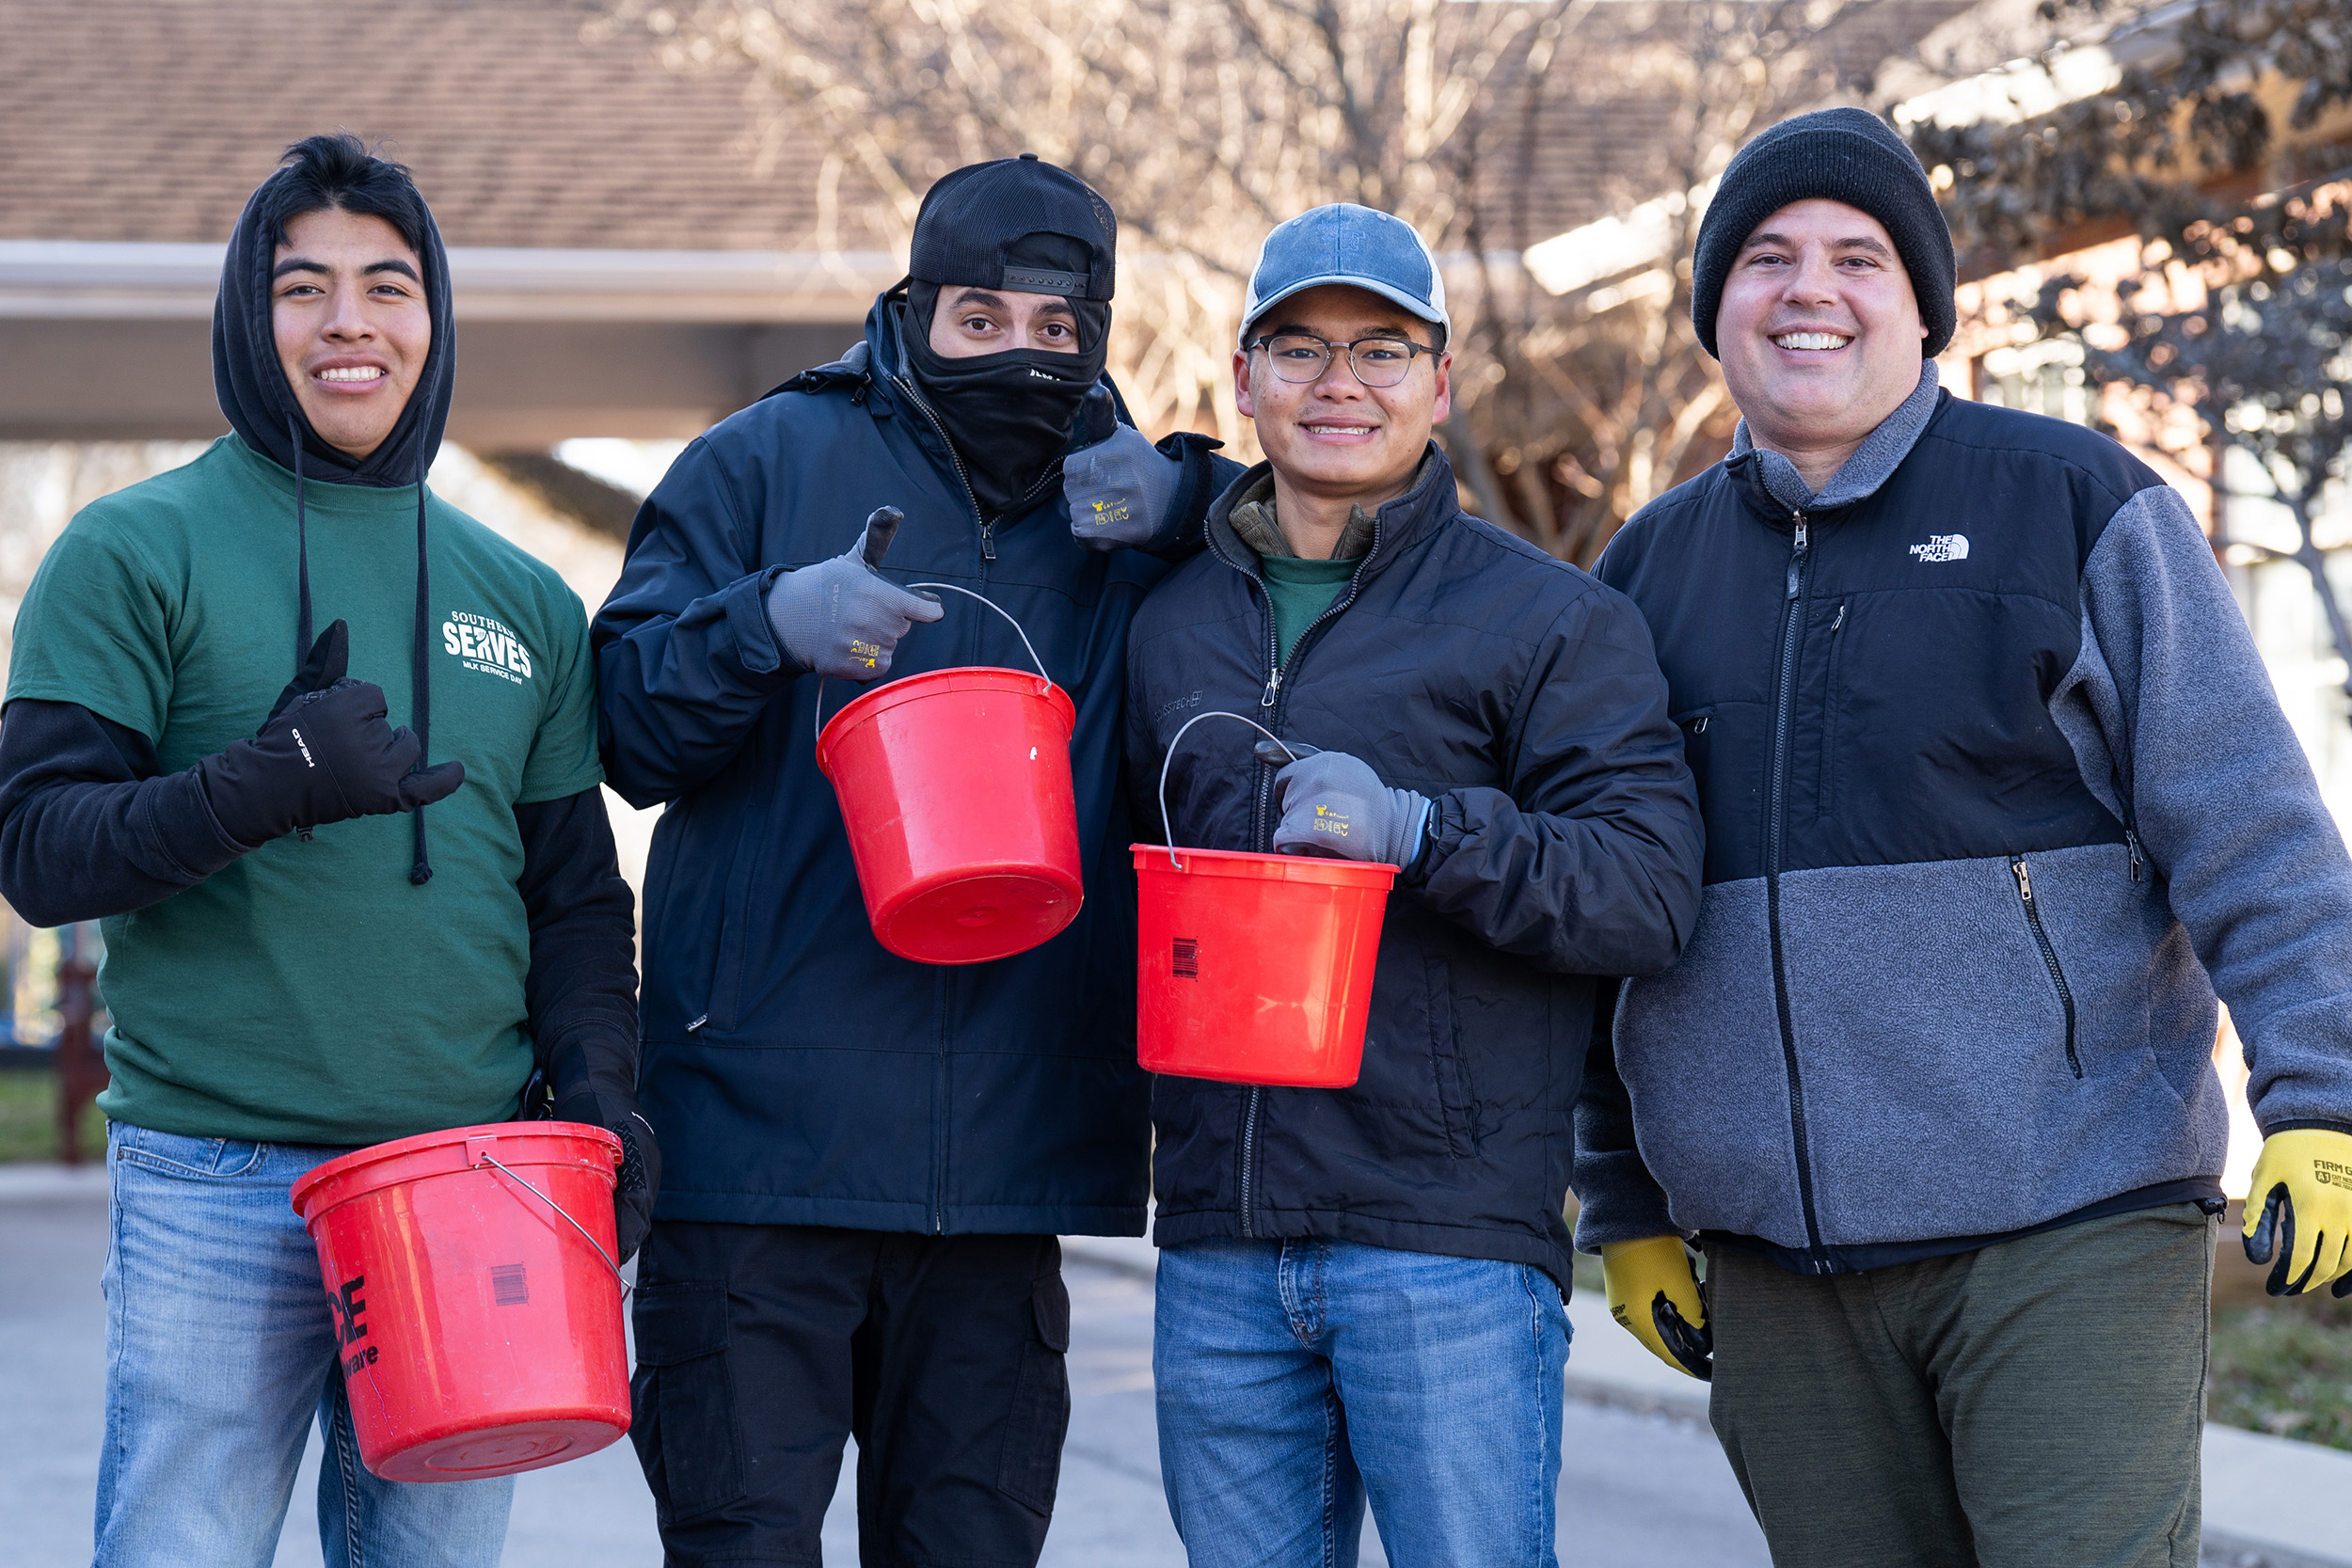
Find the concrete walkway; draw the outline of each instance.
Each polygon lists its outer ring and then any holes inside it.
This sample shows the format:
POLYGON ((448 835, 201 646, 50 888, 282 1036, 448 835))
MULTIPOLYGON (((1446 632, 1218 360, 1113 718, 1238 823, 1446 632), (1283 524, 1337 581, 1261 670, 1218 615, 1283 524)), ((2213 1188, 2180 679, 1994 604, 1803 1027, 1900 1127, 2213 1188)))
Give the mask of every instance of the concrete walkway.
MULTIPOLYGON (((87 1562, 102 1411, 103 1314, 97 1283, 106 1243, 104 1171, 0 1166, 0 1506, 8 1568, 76 1568, 87 1562)), ((1766 1568, 1766 1549, 1704 1419, 1704 1388, 1654 1361, 1588 1296, 1576 1300, 1560 1505, 1560 1556, 1565 1568, 1766 1568)), ((1179 1568, 1184 1560, 1159 1486, 1150 1366, 1152 1249, 1143 1241, 1073 1237, 1066 1243, 1073 1312, 1073 1415, 1046 1568, 1179 1568)), ((2243 1568, 2352 1568, 2352 1455, 2233 1429, 2208 1428, 2205 1461, 2208 1564, 2243 1568)), ((519 1477, 505 1568, 651 1568, 660 1560, 650 1499, 626 1441, 589 1458, 519 1477)), ((314 1568, 320 1561, 314 1521, 315 1436, 289 1512, 277 1568, 314 1568)), ((853 1449, 823 1533, 828 1562, 854 1563, 853 1449)), ((1375 1531, 1366 1529, 1364 1564, 1384 1564, 1375 1531)))

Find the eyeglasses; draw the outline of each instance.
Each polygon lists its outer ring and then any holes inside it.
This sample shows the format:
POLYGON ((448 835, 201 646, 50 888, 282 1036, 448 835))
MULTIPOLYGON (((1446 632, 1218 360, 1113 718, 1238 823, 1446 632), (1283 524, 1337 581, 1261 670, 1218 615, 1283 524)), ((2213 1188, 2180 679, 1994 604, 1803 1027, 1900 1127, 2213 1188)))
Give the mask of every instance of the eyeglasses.
POLYGON ((1401 384, 1410 372, 1415 355, 1437 355, 1441 351, 1397 337, 1375 336, 1345 343, 1333 342, 1312 335, 1293 333, 1261 337, 1245 345, 1246 349, 1264 348, 1276 376, 1292 383, 1311 383, 1324 377, 1336 352, 1345 350, 1352 372, 1366 388, 1391 388, 1401 384))

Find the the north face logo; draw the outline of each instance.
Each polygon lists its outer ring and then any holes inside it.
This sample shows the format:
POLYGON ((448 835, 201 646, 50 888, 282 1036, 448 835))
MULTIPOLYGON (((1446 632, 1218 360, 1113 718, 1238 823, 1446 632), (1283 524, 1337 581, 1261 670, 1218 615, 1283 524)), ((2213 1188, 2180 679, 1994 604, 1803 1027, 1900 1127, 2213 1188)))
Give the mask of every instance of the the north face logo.
POLYGON ((1911 546, 1909 552, 1924 562, 1944 562, 1967 559, 1970 552, 1969 541, 1964 534, 1932 535, 1927 543, 1911 546))

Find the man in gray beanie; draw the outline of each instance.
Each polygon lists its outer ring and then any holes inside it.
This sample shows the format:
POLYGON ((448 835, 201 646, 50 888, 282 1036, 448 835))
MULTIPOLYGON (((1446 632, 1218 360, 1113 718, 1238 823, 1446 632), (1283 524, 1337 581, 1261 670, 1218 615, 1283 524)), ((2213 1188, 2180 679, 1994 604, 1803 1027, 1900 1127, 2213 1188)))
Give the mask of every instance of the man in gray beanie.
POLYGON ((1578 1245, 1602 1254, 1613 1315, 1667 1362, 1712 1382, 1711 1419, 1779 1562, 1815 1568, 2048 1563, 2097 1568, 2196 1562, 2207 1300, 2229 1118, 2210 1056, 2226 998, 2250 1064, 2249 1101, 2267 1137, 2253 1176, 2246 1244, 2280 1295, 2345 1284, 2352 1193, 2352 866, 2201 529, 2181 497, 2113 442, 2083 428, 1943 393, 1932 359, 1954 329, 1952 245, 1918 162, 1875 116, 1836 108, 1774 125, 1731 161, 1705 218, 1694 257, 1694 321, 1743 416, 1730 456, 1636 515, 1597 566, 1649 619, 1708 823, 1702 912, 1674 969, 1629 983, 1596 1036, 1577 1115, 1578 1245), (1685 1245, 1694 1237, 1708 1262, 1702 1296, 1685 1245))

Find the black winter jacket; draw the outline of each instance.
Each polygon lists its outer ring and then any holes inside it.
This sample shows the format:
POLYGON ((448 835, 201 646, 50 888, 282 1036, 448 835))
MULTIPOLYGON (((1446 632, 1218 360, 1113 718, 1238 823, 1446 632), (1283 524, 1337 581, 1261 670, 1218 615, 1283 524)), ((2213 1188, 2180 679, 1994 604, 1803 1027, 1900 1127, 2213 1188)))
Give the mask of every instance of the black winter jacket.
MULTIPOLYGON (((643 1102, 666 1152, 660 1217, 704 1222, 803 1224, 915 1232, 1140 1233, 1148 1183, 1147 1082, 1134 1057, 1133 883, 1118 752, 1127 623, 1164 563, 1133 551, 1092 553, 1073 541, 1058 474, 1010 513, 984 526, 944 432, 903 372, 895 297, 869 314, 866 339, 842 361, 805 373, 692 442, 637 515, 621 580, 593 623, 607 779, 634 803, 669 802, 655 834, 645 887, 643 1102), (941 580, 983 594, 1015 617, 1077 709, 1071 750, 1086 896, 1075 922, 1042 946, 998 962, 941 968, 893 957, 872 936, 834 791, 813 758, 820 684, 784 660, 761 601, 777 574, 845 553, 876 506, 906 513, 882 571, 897 581, 941 580)), ((949 594, 944 621, 915 627, 896 651, 894 676, 961 665, 1025 666, 1021 639, 986 608, 949 594)), ((836 680, 821 690, 827 718, 859 690, 836 680)), ((1210 483, 1238 468, 1216 458, 1210 483)))
MULTIPOLYGON (((1672 963, 1695 914, 1701 846, 1696 802, 1646 629, 1629 602, 1583 573, 1458 510, 1454 472, 1439 455, 1411 491, 1380 508, 1370 550, 1330 609, 1299 637, 1278 673, 1271 611, 1257 562, 1226 516, 1258 468, 1211 507, 1207 550, 1171 574, 1146 600, 1130 640, 1127 753, 1137 817, 1160 839, 1152 787, 1176 728, 1207 709, 1243 713, 1281 736, 1360 757, 1388 784, 1432 796, 1431 844, 1391 894, 1384 919, 1361 1079, 1348 1090, 1258 1088, 1166 1077, 1154 1083, 1156 1240, 1163 1247, 1209 1237, 1335 1237, 1401 1249, 1532 1263, 1568 1288, 1569 1239, 1563 1218, 1575 1103, 1601 975, 1653 972, 1672 963)), ((1273 766, 1255 761, 1249 727, 1214 720, 1184 736, 1167 783, 1174 842, 1186 847, 1264 852, 1271 844, 1273 766)))

